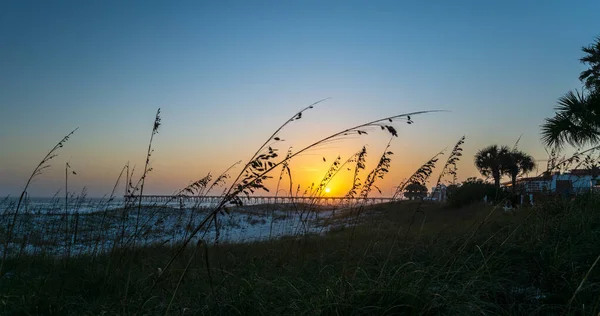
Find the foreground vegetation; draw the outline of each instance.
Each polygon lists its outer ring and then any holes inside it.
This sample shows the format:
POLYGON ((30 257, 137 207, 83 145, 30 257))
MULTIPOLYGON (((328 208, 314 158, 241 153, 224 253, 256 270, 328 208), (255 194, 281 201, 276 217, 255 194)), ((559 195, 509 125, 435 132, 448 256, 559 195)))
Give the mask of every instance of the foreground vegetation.
POLYGON ((208 245, 202 242, 188 246, 178 261, 157 280, 159 274, 177 247, 155 246, 119 250, 94 257, 87 255, 67 259, 38 255, 6 260, 6 275, 0 281, 3 295, 0 302, 0 314, 5 315, 193 315, 366 315, 370 314, 435 315, 596 315, 600 310, 600 272, 596 267, 600 237, 600 196, 588 195, 572 201, 555 200, 536 207, 508 213, 488 205, 474 205, 460 209, 449 209, 441 205, 403 202, 376 206, 364 210, 358 225, 339 228, 322 237, 307 236, 245 244, 226 244, 208 245))

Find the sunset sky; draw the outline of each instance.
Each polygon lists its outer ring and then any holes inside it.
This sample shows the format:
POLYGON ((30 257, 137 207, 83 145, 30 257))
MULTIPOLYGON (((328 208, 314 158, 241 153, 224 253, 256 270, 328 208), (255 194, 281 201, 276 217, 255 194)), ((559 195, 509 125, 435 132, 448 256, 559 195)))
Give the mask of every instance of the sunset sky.
MULTIPOLYGON (((109 194, 122 167, 129 161, 142 170, 155 112, 160 106, 163 125, 154 140, 153 171, 147 181, 147 194, 169 194, 210 172, 216 175, 238 160, 247 160, 261 143, 282 123, 300 109, 320 99, 331 97, 280 133, 284 140, 277 147, 284 153, 289 145, 298 149, 326 135, 363 122, 407 112, 434 109, 449 111, 416 116, 412 125, 396 123, 400 136, 392 141, 392 171, 378 184, 384 195, 438 151, 452 147, 461 136, 466 134, 465 153, 459 167, 459 180, 478 175, 472 159, 478 149, 494 143, 512 146, 522 133, 519 148, 541 160, 548 158, 540 142, 539 127, 544 118, 552 115, 557 98, 570 89, 579 88, 581 46, 588 45, 600 32, 600 1, 433 1, 4 1, 0 2, 0 196, 19 194, 33 169, 50 148, 76 126, 80 128, 52 162, 52 166, 31 185, 30 196, 50 196, 64 188, 64 166, 67 160, 77 173, 69 178, 69 190, 79 192, 86 186, 89 197, 109 194)), ((338 154, 344 159, 368 143, 368 167, 374 166, 390 136, 374 130, 369 136, 331 144, 307 154, 292 162, 294 181, 304 187, 318 181, 338 154)), ((331 195, 344 195, 349 176, 347 172, 331 184, 331 195)))

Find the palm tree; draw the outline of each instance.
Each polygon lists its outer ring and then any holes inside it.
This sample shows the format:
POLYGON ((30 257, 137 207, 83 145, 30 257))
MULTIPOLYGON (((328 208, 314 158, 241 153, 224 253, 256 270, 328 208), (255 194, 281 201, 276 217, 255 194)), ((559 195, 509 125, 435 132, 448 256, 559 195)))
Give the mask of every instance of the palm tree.
POLYGON ((592 91, 600 92, 600 36, 598 36, 593 43, 586 47, 581 48, 586 55, 579 60, 590 68, 580 73, 579 80, 585 84, 586 88, 592 91))
POLYGON ((511 150, 506 146, 491 145, 480 150, 476 153, 475 158, 475 164, 480 173, 485 177, 489 177, 491 176, 494 180, 495 185, 498 189, 500 186, 500 181, 501 177, 505 170, 504 164, 506 163, 506 156, 511 150))
POLYGON ((558 107, 555 107, 556 113, 554 117, 550 118, 546 118, 545 122, 542 126, 542 139, 545 144, 551 147, 554 146, 560 147, 566 144, 577 146, 581 146, 587 144, 597 144, 600 140, 600 89, 598 92, 587 94, 577 91, 570 91, 558 100, 558 107))
POLYGON ((581 49, 586 55, 579 60, 590 68, 580 73, 579 80, 585 85, 586 91, 570 91, 559 99, 555 116, 551 118, 546 118, 545 122, 542 126, 542 139, 545 144, 549 146, 563 147, 566 143, 575 146, 582 146, 587 144, 594 145, 600 143, 600 36, 590 45, 581 49))
POLYGON ((532 171, 535 169, 536 165, 535 161, 533 157, 523 152, 516 150, 512 150, 514 151, 507 152, 504 158, 505 160, 503 164, 504 172, 510 176, 512 184, 513 192, 516 190, 516 184, 517 178, 520 174, 524 174, 532 171))

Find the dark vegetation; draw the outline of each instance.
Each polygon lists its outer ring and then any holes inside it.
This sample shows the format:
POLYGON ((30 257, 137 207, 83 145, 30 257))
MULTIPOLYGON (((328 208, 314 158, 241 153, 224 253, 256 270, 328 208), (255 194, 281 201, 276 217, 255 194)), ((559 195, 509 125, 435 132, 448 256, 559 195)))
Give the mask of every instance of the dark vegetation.
POLYGON ((161 271, 178 247, 160 246, 120 249, 109 254, 62 259, 49 256, 23 256, 18 260, 9 259, 5 267, 9 272, 2 279, 2 315, 26 314, 41 315, 164 314, 171 303, 170 314, 180 315, 345 314, 469 315, 478 314, 501 315, 596 315, 600 310, 600 275, 595 268, 600 233, 599 196, 588 195, 569 202, 558 200, 511 215, 503 214, 500 209, 479 204, 464 208, 450 210, 438 204, 402 202, 372 207, 370 216, 354 227, 339 228, 323 237, 286 238, 247 245, 228 244, 216 245, 196 244, 186 249, 168 271, 161 271), (170 302, 173 292, 178 286, 178 295, 170 302))
POLYGON ((458 185, 452 185, 448 186, 448 204, 453 207, 458 208, 475 203, 481 203, 487 196, 487 200, 491 203, 498 203, 508 197, 508 193, 503 190, 499 190, 495 185, 476 178, 470 178, 458 185))

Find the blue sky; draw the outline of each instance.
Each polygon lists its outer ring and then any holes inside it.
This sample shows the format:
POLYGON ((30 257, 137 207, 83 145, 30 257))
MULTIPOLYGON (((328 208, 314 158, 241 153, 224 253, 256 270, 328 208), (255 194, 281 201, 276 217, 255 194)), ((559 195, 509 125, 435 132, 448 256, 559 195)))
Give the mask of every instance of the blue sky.
MULTIPOLYGON (((0 5, 0 141, 0 195, 18 194, 39 159, 65 134, 77 126, 81 128, 53 163, 53 168, 40 177, 31 188, 32 195, 51 195, 61 188, 64 162, 70 161, 79 174, 73 181, 73 191, 86 187, 95 197, 109 192, 121 168, 127 162, 142 164, 154 114, 159 106, 163 111, 163 127, 155 142, 154 171, 149 186, 149 193, 169 193, 208 172, 218 173, 232 163, 249 157, 257 146, 291 114, 306 105, 325 97, 333 97, 306 117, 304 124, 290 131, 295 146, 332 131, 364 121, 415 110, 442 109, 451 111, 415 117, 416 124, 401 129, 401 136, 392 147, 398 154, 385 185, 394 185, 434 153, 466 134, 465 157, 458 170, 461 178, 477 175, 471 158, 477 149, 493 143, 512 145, 522 133, 520 148, 543 160, 546 156, 539 140, 539 126, 545 117, 552 115, 556 99, 570 89, 579 88, 581 46, 589 44, 600 32, 600 1, 580 1, 575 5, 568 1, 240 1, 3 1, 0 5)), ((313 157, 357 151, 350 145, 329 148, 313 157)), ((318 161, 307 156, 301 161, 307 170, 318 161)), ((383 141, 371 140, 376 153, 383 141)))

